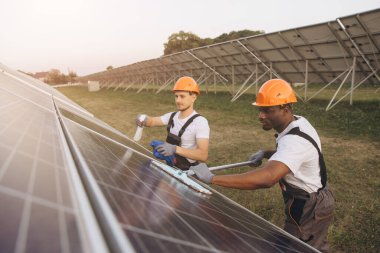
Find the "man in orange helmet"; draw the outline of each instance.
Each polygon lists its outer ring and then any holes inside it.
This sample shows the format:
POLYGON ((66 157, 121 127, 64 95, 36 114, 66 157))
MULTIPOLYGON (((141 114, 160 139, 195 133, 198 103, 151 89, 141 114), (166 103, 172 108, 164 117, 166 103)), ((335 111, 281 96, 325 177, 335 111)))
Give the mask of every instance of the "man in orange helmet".
POLYGON ((321 143, 317 132, 304 117, 293 115, 292 104, 297 101, 294 91, 288 83, 280 79, 273 79, 266 82, 260 89, 253 105, 257 106, 259 113, 259 118, 263 129, 267 131, 272 129, 276 130, 276 150, 259 151, 250 157, 252 164, 260 164, 262 159, 268 159, 268 163, 257 169, 242 174, 216 175, 212 174, 204 163, 191 167, 199 179, 205 182, 232 188, 245 189, 251 189, 268 188, 279 182, 282 191, 285 204, 285 212, 286 216, 284 230, 303 241, 323 252, 328 252, 329 248, 327 241, 328 228, 332 221, 335 204, 334 197, 328 186, 326 168, 321 150, 321 143))
POLYGON ((153 127, 154 126, 167 126, 167 134, 166 142, 156 148, 158 152, 165 156, 175 156, 174 165, 183 170, 188 170, 190 166, 199 164, 199 162, 205 162, 208 158, 208 152, 210 128, 206 119, 195 111, 193 107, 197 97, 200 93, 198 85, 193 78, 185 76, 178 79, 173 88, 172 91, 175 95, 175 101, 178 111, 167 113, 159 117, 150 117, 144 114, 137 115, 136 124, 139 126, 153 127))

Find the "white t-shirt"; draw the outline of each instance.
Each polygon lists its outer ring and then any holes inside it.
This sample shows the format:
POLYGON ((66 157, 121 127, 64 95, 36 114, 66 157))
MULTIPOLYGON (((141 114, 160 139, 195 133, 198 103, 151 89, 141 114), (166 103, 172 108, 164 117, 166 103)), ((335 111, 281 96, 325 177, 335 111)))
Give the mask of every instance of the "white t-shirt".
POLYGON ((287 165, 291 172, 287 174, 284 178, 286 182, 302 189, 309 193, 315 192, 322 187, 320 174, 319 157, 318 152, 311 142, 300 136, 291 134, 286 135, 292 128, 299 127, 300 131, 304 132, 314 139, 321 151, 322 152, 320 139, 316 131, 310 123, 304 118, 296 115, 298 119, 290 123, 288 127, 282 132, 278 136, 276 140, 277 144, 277 150, 269 160, 279 161, 287 165))
MULTIPOLYGON (((196 139, 204 138, 209 140, 210 130, 207 119, 202 116, 197 116, 190 125, 189 124, 181 137, 181 147, 189 149, 196 149, 197 146, 196 139)), ((193 115, 198 114, 194 110, 189 116, 183 119, 179 119, 179 112, 176 113, 173 119, 174 126, 170 128, 170 133, 178 135, 180 130, 183 126, 193 115)), ((166 125, 168 124, 170 117, 173 112, 164 114, 160 117, 161 121, 166 125)), ((192 164, 196 160, 188 159, 192 164)))

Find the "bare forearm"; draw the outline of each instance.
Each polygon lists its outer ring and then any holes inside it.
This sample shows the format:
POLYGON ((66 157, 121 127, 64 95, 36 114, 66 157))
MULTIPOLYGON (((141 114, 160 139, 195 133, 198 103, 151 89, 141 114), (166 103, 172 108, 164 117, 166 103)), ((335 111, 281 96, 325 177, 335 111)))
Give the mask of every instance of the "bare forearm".
POLYGON ((147 120, 145 126, 148 127, 160 126, 164 125, 163 122, 162 122, 160 117, 149 117, 148 115, 147 120))
POLYGON ((178 146, 176 148, 176 154, 180 155, 193 160, 204 162, 206 162, 208 158, 208 150, 198 149, 200 148, 194 149, 189 149, 178 146))
POLYGON ((266 165, 260 168, 246 172, 247 173, 228 175, 215 175, 212 180, 212 184, 233 188, 244 189, 251 189, 268 188, 272 186, 278 182, 283 177, 290 172, 289 168, 284 164, 280 162, 276 161, 269 161, 266 165))
POLYGON ((262 188, 267 188, 272 186, 272 183, 266 178, 269 176, 264 176, 265 172, 261 171, 260 173, 260 169, 259 169, 245 173, 240 174, 224 175, 215 175, 212 180, 212 184, 214 184, 230 188, 244 189, 249 190, 257 189, 262 188))

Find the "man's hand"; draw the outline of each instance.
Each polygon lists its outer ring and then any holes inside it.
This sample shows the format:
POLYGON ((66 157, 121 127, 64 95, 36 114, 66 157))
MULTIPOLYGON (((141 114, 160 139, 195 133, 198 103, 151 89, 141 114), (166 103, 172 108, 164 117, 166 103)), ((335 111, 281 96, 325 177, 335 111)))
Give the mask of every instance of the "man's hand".
POLYGON ((208 184, 210 184, 212 181, 213 176, 214 178, 214 174, 210 171, 205 163, 201 163, 195 166, 192 166, 188 169, 194 172, 198 178, 200 180, 208 184))
POLYGON ((254 154, 252 154, 249 158, 250 161, 252 162, 250 166, 253 167, 257 167, 261 165, 262 163, 262 159, 264 158, 265 152, 262 150, 260 150, 254 154))
POLYGON ((176 152, 176 145, 173 145, 165 142, 165 143, 158 146, 157 146, 156 150, 161 154, 165 156, 170 156, 175 154, 176 152))
POLYGON ((137 126, 142 127, 146 126, 146 124, 148 117, 146 114, 138 114, 135 120, 137 126))

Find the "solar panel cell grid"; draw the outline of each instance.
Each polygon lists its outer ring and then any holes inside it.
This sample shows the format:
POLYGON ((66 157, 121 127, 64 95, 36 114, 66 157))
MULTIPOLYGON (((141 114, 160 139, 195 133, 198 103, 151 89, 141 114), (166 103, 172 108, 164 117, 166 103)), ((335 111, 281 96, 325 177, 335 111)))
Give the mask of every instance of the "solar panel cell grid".
POLYGON ((120 134, 115 133, 115 130, 111 131, 108 126, 105 125, 105 123, 99 124, 99 120, 81 115, 76 114, 68 109, 67 107, 62 107, 63 105, 58 102, 60 112, 66 117, 96 132, 108 137, 121 143, 148 156, 153 157, 150 151, 146 150, 146 149, 130 139, 120 134))
MULTIPOLYGON (((27 99, 30 101, 34 102, 34 103, 47 109, 48 110, 52 110, 53 106, 52 102, 48 95, 40 92, 40 91, 33 88, 17 81, 17 80, 5 75, 4 73, 0 73, 0 91, 6 91, 6 93, 12 94, 11 96, 13 95, 23 99, 27 99)), ((6 97, 7 94, 2 95, 6 97)))
POLYGON ((24 203, 22 199, 14 197, 4 192, 3 186, 0 186, 0 222, 1 226, 0 231, 0 247, 2 252, 14 252, 15 250, 17 240, 18 230, 20 224, 23 207, 24 203))
MULTIPOLYGON (((72 202, 69 188, 67 172, 64 168, 61 146, 58 140, 55 114, 38 105, 36 100, 30 103, 32 97, 36 98, 33 90, 29 93, 27 86, 23 92, 21 85, 14 92, 23 95, 30 94, 26 98, 16 96, 4 90, 4 84, 0 91, 1 97, 6 98, 0 100, 0 106, 8 109, 0 111, 0 137, 1 141, 0 146, 0 225, 0 251, 9 252, 17 251, 22 252, 71 252, 70 249, 66 251, 66 247, 70 248, 71 242, 76 236, 67 237, 67 228, 76 223, 76 215, 73 215, 72 202), (65 219, 65 213, 70 215, 65 219), (40 243, 48 240, 50 243, 40 243)), ((79 239, 76 237, 76 247, 80 249, 79 239)))
MULTIPOLYGON (((289 238, 282 232, 262 219, 216 193, 211 196, 204 195, 189 188, 162 171, 151 165, 151 158, 138 153, 104 137, 69 119, 65 119, 64 123, 68 128, 81 153, 86 161, 97 183, 112 209, 115 216, 131 242, 138 252, 150 251, 165 252, 175 249, 181 251, 187 248, 191 251, 195 250, 222 251, 248 251, 255 252, 288 250, 289 238)), ((296 243, 295 247, 307 252, 311 249, 296 243)))

